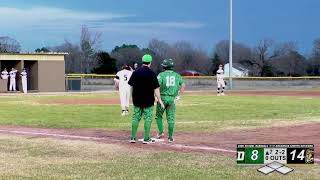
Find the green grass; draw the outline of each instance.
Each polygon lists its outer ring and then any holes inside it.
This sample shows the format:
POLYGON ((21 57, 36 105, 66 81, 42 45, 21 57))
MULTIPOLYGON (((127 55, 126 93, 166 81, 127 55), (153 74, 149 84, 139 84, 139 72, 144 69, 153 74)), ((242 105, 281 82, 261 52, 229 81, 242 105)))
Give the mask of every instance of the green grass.
MULTIPOLYGON (((205 131, 209 132, 214 131, 223 130, 227 128, 242 128, 261 127, 272 124, 306 122, 315 121, 319 122, 320 112, 320 101, 317 99, 309 99, 298 97, 241 97, 233 96, 226 97, 185 95, 178 104, 176 121, 177 131, 205 131)), ((120 107, 117 105, 65 105, 39 104, 39 102, 47 102, 51 100, 62 99, 81 99, 118 98, 116 94, 89 94, 66 96, 45 96, 25 97, 21 96, 15 97, 4 97, 0 98, 0 125, 15 125, 56 128, 96 128, 119 129, 130 129, 130 117, 120 117, 120 107)))
POLYGON ((250 167, 236 166, 234 158, 210 154, 193 153, 163 152, 144 150, 137 151, 135 148, 128 148, 124 146, 112 144, 103 144, 85 141, 58 140, 42 138, 32 139, 21 137, 16 137, 0 135, 0 144, 0 177, 4 179, 280 179, 319 179, 319 165, 301 167, 297 167, 295 171, 289 175, 283 176, 277 173, 266 176, 261 174, 256 171, 256 167, 250 167))
MULTIPOLYGON (((266 176, 262 175, 256 171, 256 167, 249 167, 237 166, 234 158, 215 154, 193 153, 186 153, 140 149, 127 145, 98 143, 94 142, 43 138, 32 138, 4 135, 0 135, 0 179, 281 179, 320 179, 320 165, 297 167, 293 173, 283 176, 276 173, 266 176)), ((183 97, 177 107, 176 130, 187 132, 214 132, 232 128, 249 128, 298 123, 320 122, 320 100, 297 97, 242 97, 238 96, 222 97, 200 95, 196 96, 190 94, 183 97)), ((51 96, 20 96, 0 97, 0 125, 13 125, 56 128, 102 128, 116 130, 130 130, 130 117, 120 117, 120 107, 116 105, 64 105, 42 104, 54 100, 118 98, 114 92, 109 94, 91 94, 51 96)))

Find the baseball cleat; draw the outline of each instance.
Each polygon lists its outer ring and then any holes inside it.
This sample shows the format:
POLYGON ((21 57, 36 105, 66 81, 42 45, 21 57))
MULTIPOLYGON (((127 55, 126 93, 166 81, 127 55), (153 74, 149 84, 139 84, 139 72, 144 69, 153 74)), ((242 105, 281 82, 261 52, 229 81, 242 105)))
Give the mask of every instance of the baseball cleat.
POLYGON ((168 143, 173 143, 174 141, 174 139, 172 138, 168 138, 168 143))
POLYGON ((162 134, 158 134, 156 137, 156 139, 160 139, 164 138, 164 133, 160 133, 162 134))
POLYGON ((123 110, 121 114, 121 116, 125 116, 126 114, 127 113, 123 110))
POLYGON ((146 144, 151 144, 155 143, 155 140, 151 138, 149 140, 145 140, 141 143, 146 144))
POLYGON ((125 115, 129 115, 129 111, 127 109, 125 112, 125 115))
POLYGON ((225 94, 223 93, 221 93, 221 96, 225 96, 225 94))
POLYGON ((136 143, 136 139, 134 138, 130 138, 132 139, 128 142, 132 143, 136 143))

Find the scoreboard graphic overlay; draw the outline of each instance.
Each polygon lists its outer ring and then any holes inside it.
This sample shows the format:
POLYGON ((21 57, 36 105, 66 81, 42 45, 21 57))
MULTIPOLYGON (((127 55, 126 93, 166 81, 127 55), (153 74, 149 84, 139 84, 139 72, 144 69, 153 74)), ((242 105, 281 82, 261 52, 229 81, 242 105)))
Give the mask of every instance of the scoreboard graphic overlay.
POLYGON ((237 144, 237 165, 264 165, 269 164, 275 162, 280 163, 284 165, 310 164, 314 164, 314 144, 237 144))
POLYGON ((310 144, 237 144, 237 165, 265 165, 256 170, 266 175, 273 172, 277 172, 285 175, 293 171, 294 169, 290 167, 284 165, 297 165, 310 164, 314 164, 314 145, 310 144))

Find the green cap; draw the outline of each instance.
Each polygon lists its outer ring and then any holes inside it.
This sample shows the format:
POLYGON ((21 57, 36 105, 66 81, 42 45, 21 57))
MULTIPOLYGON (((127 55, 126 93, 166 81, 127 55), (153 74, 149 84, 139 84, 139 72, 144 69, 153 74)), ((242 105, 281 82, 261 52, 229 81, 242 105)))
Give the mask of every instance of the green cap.
POLYGON ((152 62, 152 56, 148 54, 145 54, 142 58, 142 62, 144 62, 148 63, 152 62))
POLYGON ((167 59, 163 60, 163 61, 161 65, 163 68, 168 69, 173 69, 174 65, 174 63, 172 59, 167 59))

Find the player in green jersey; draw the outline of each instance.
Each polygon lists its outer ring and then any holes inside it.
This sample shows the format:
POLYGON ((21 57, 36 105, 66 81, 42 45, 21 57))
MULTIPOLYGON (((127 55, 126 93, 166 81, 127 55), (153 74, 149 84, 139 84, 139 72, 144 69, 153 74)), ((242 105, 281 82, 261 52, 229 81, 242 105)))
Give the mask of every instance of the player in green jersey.
POLYGON ((157 138, 160 139, 164 137, 163 120, 163 115, 165 111, 166 113, 168 125, 168 137, 169 143, 173 143, 174 127, 175 123, 176 103, 177 100, 180 99, 180 95, 184 92, 184 86, 185 88, 184 82, 181 76, 177 73, 173 71, 174 63, 172 59, 165 59, 162 63, 161 65, 163 68, 165 70, 158 75, 158 79, 160 87, 160 92, 161 98, 165 106, 163 109, 159 103, 157 105, 156 116, 156 120, 159 132, 157 138))

